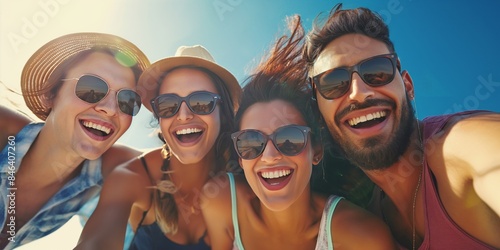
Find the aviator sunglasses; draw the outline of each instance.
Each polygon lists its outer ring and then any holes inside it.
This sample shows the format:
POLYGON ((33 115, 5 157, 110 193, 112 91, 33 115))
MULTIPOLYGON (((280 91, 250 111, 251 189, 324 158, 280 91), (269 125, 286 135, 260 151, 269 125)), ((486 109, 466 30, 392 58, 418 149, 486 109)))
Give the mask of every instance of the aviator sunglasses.
POLYGON ((233 133, 231 137, 234 143, 234 148, 241 159, 248 160, 254 159, 260 156, 264 151, 268 141, 271 140, 277 150, 287 156, 294 156, 302 152, 307 144, 308 136, 308 132, 310 132, 310 128, 305 126, 293 125, 288 125, 276 129, 272 134, 267 135, 258 130, 252 129, 243 130, 233 133))
MULTIPOLYGON (((108 83, 101 78, 97 76, 91 75, 83 75, 78 78, 72 78, 62 79, 63 81, 70 80, 77 80, 75 88, 75 95, 80 99, 88 103, 93 104, 97 103, 102 100, 107 96, 110 91, 108 83)), ((135 116, 139 112, 141 105, 141 97, 134 91, 130 89, 121 89, 116 92, 116 97, 118 106, 121 112, 131 116, 135 116)))
POLYGON ((168 118, 174 116, 178 111, 182 103, 185 102, 187 106, 194 114, 201 115, 205 115, 209 114, 213 112, 216 106, 217 102, 221 100, 220 96, 216 94, 206 91, 198 91, 192 93, 185 97, 181 97, 175 94, 162 94, 151 100, 151 104, 154 112, 158 117, 163 118, 168 118))
POLYGON ((389 83, 394 79, 396 68, 400 69, 397 59, 398 58, 396 53, 391 53, 368 58, 355 65, 348 67, 340 67, 331 69, 318 74, 310 79, 315 85, 321 95, 326 99, 335 99, 340 97, 347 93, 351 85, 353 72, 356 72, 366 84, 372 87, 377 87, 385 85, 389 83))

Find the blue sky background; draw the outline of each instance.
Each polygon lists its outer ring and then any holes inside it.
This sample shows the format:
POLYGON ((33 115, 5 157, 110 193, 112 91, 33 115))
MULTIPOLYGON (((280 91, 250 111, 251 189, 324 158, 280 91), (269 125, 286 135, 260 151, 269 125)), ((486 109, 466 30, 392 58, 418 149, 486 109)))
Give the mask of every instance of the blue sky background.
MULTIPOLYGON (((31 54, 48 41, 65 34, 86 31, 110 33, 121 36, 133 42, 145 52, 152 62, 173 55, 179 46, 201 44, 210 50, 216 60, 243 81, 274 39, 285 31, 284 19, 287 15, 300 14, 307 30, 311 29, 311 22, 321 12, 327 14, 337 1, 315 0, 122 0, 0 0, 0 80, 11 88, 20 91, 19 82, 22 68, 31 54)), ((500 112, 500 57, 499 42, 500 30, 498 16, 500 0, 458 1, 404 0, 352 0, 344 2, 344 8, 367 7, 380 13, 389 24, 391 35, 404 69, 408 70, 413 78, 416 90, 417 117, 421 118, 470 109, 486 109, 500 112)), ((142 149, 160 145, 150 125, 152 116, 144 107, 119 142, 142 149)), ((72 222, 51 236, 27 246, 23 249, 53 249, 54 243, 61 249, 71 249, 78 238, 81 228, 76 220, 72 222)), ((2 104, 10 105, 6 98, 18 104, 18 108, 25 110, 24 101, 0 88, 2 104)))

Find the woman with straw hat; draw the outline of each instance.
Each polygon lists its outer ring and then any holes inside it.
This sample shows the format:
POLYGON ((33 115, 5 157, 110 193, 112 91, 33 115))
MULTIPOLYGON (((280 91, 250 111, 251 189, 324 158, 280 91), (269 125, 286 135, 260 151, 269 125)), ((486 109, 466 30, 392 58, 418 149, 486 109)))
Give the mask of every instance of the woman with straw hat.
POLYGON ((156 149, 114 170, 104 185, 98 206, 83 230, 77 249, 122 249, 126 225, 128 219, 136 233, 130 249, 210 249, 206 227, 201 214, 199 203, 201 189, 207 180, 228 168, 228 162, 231 157, 229 132, 233 129, 234 110, 237 108, 241 89, 235 77, 228 71, 216 63, 208 51, 203 46, 180 46, 175 56, 166 58, 154 63, 140 77, 138 90, 144 90, 145 107, 154 113, 159 122, 161 133, 161 138, 165 143, 164 147, 156 149))
POLYGON ((150 63, 145 54, 133 44, 123 38, 112 35, 99 33, 74 33, 57 38, 47 43, 35 52, 24 66, 21 78, 22 94, 27 106, 42 122, 33 122, 18 113, 0 106, 0 148, 3 148, 0 161, 1 177, 0 221, 2 228, 0 240, 0 248, 11 249, 47 235, 59 228, 78 212, 85 202, 96 196, 100 190, 104 177, 117 165, 138 155, 141 152, 122 146, 112 146, 130 125, 132 118, 140 109, 141 99, 136 90, 136 83, 141 73, 150 63))

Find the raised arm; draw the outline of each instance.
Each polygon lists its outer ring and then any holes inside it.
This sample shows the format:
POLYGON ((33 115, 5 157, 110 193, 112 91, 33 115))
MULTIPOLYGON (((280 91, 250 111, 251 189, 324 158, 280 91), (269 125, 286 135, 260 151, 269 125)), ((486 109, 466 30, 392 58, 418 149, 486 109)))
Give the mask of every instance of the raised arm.
POLYGON ((443 145, 443 154, 446 162, 453 162, 454 167, 463 172, 472 181, 474 189, 478 196, 492 209, 500 216, 500 201, 498 194, 500 187, 500 114, 496 113, 485 113, 464 119, 456 123, 449 131, 443 145))
POLYGON ((231 202, 229 182, 227 175, 221 177, 217 176, 218 181, 211 180, 205 184, 203 191, 203 199, 201 199, 201 207, 210 240, 211 248, 213 249, 228 250, 232 249, 234 236, 234 231, 232 223, 231 210, 231 202))
POLYGON ((135 159, 113 170, 105 180, 98 205, 85 226, 80 237, 78 245, 75 249, 86 249, 90 250, 97 249, 123 249, 126 228, 132 206, 138 206, 141 210, 146 211, 150 205, 151 182, 145 171, 139 164, 141 164, 139 159, 135 159))

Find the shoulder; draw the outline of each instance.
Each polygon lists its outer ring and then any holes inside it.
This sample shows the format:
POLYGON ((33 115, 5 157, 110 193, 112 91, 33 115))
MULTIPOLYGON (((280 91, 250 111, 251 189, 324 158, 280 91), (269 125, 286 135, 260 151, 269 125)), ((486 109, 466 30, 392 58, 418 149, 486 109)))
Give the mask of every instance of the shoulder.
POLYGON ((102 173, 104 178, 117 166, 126 162, 134 159, 138 157, 142 152, 136 149, 123 145, 115 144, 106 151, 102 156, 102 173))
POLYGON ((142 210, 146 210, 149 208, 151 187, 154 185, 149 174, 146 170, 140 158, 136 157, 112 169, 107 175, 104 181, 103 189, 101 195, 112 202, 113 200, 116 202, 125 202, 138 205, 142 210), (116 191, 120 189, 120 193, 116 191))
MULTIPOLYGON (((464 170, 470 174, 481 172, 488 171, 488 167, 493 165, 484 161, 497 162, 500 158, 498 151, 500 148, 500 140, 496 139, 500 137, 500 113, 488 112, 480 112, 470 114, 458 115, 449 120, 440 135, 433 137, 438 150, 442 150, 442 159, 449 163, 453 163, 454 168, 462 166, 464 170)), ((432 155, 437 156, 441 154, 425 154, 432 159, 432 155)))
MULTIPOLYGON (((233 207, 231 192, 231 187, 229 177, 226 173, 220 173, 209 180, 203 187, 202 194, 201 204, 205 214, 209 214, 212 216, 224 217, 227 219, 231 219, 231 214, 233 207)), ((235 196, 237 204, 245 203, 253 193, 246 182, 244 176, 238 175, 234 175, 235 191, 235 196)), ((238 206, 238 210, 241 210, 242 206, 238 206)))
POLYGON ((8 136, 16 135, 21 129, 32 121, 32 120, 18 112, 1 105, 0 106, 0 136, 1 140, 0 143, 2 148, 7 140, 8 136))
POLYGON ((333 215, 331 224, 332 238, 335 245, 342 246, 347 249, 396 249, 396 244, 387 225, 383 221, 367 211, 359 207, 345 199, 342 199, 338 204, 333 215), (358 239, 364 239, 361 241, 358 239))
POLYGON ((216 212, 220 209, 224 209, 231 208, 231 192, 229 176, 225 173, 219 173, 206 182, 202 190, 203 199, 201 199, 202 207, 206 207, 208 210, 216 212))

